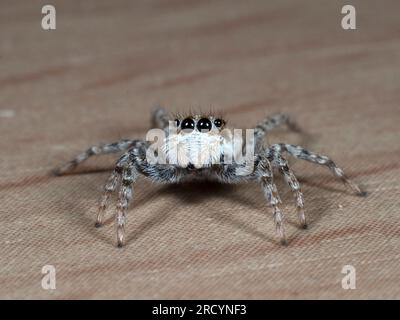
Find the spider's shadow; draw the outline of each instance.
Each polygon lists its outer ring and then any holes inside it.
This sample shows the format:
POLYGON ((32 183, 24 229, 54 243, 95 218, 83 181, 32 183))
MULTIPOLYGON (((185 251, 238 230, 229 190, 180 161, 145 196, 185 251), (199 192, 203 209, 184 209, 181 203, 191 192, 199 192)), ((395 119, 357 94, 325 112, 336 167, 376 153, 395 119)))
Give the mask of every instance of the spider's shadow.
MULTIPOLYGON (((212 181, 193 181, 176 184, 163 185, 154 192, 154 197, 164 196, 177 198, 179 205, 185 204, 192 205, 206 203, 213 199, 226 199, 239 205, 248 207, 250 211, 256 213, 262 212, 264 215, 263 223, 274 223, 271 209, 268 205, 261 191, 261 187, 255 182, 235 184, 224 184, 212 181), (249 197, 248 194, 241 192, 241 188, 249 188, 259 191, 255 197, 249 197)), ((238 217, 234 210, 229 208, 222 213, 217 209, 210 210, 210 206, 206 206, 207 210, 200 212, 206 218, 210 218, 219 223, 232 226, 237 229, 277 245, 281 245, 274 234, 268 235, 251 226, 248 222, 238 217)), ((127 243, 138 238, 148 230, 171 217, 176 210, 175 206, 163 210, 154 214, 142 223, 132 232, 127 236, 127 243)), ((285 182, 279 178, 276 183, 282 199, 283 203, 287 204, 286 217, 286 222, 299 231, 304 231, 299 225, 295 211, 295 202, 289 189, 285 182)), ((321 208, 309 206, 306 212, 309 226, 315 224, 321 217, 321 208)), ((141 201, 136 202, 132 210, 138 209, 144 203, 149 201, 149 199, 141 199, 141 201)), ((288 233, 288 241, 290 242, 292 237, 288 233)), ((247 217, 251 220, 251 214, 247 217)))
MULTIPOLYGON (((245 186, 242 184, 234 185, 224 184, 212 181, 191 181, 177 184, 173 184, 161 186, 156 192, 157 196, 175 197, 180 204, 194 205, 195 204, 207 203, 211 198, 215 199, 226 198, 243 206, 244 205, 248 206, 254 210, 259 207, 259 203, 242 194, 239 189, 245 186)), ((236 216, 234 212, 222 213, 217 210, 211 210, 208 205, 206 212, 201 212, 205 218, 210 218, 222 224, 228 224, 247 233, 276 244, 276 239, 268 236, 251 226, 236 216)), ((137 238, 149 229, 170 217, 175 210, 175 207, 162 210, 164 213, 157 213, 139 225, 140 226, 127 237, 127 243, 137 238)), ((131 209, 140 207, 141 203, 137 203, 131 209)), ((267 205, 264 209, 268 210, 267 205)), ((261 191, 260 198, 262 199, 261 191)))
MULTIPOLYGON (((260 201, 247 196, 240 191, 241 188, 257 188, 257 183, 230 185, 217 182, 216 181, 193 181, 176 184, 169 184, 158 186, 152 190, 149 196, 145 197, 141 197, 133 201, 129 211, 134 211, 139 210, 145 204, 159 197, 170 198, 175 198, 177 206, 182 205, 206 204, 210 199, 221 199, 225 198, 237 203, 242 206, 247 206, 254 211, 259 210, 260 202, 265 201, 260 190, 260 201)), ((199 212, 206 218, 210 218, 221 224, 228 224, 247 233, 267 241, 277 244, 276 239, 272 236, 268 236, 250 225, 245 221, 241 219, 229 208, 223 212, 208 206, 206 212, 199 212)), ((127 234, 126 243, 127 244, 138 239, 153 227, 157 226, 171 218, 177 210, 175 205, 160 209, 156 212, 151 214, 132 231, 127 234)), ((79 225, 80 228, 84 228, 83 232, 89 232, 99 237, 106 242, 110 242, 109 233, 99 232, 94 226, 94 221, 92 215, 87 212, 75 201, 71 201, 66 205, 72 212, 80 212, 79 216, 81 216, 85 219, 85 223, 79 225)), ((114 194, 114 198, 110 200, 108 213, 113 213, 106 216, 103 228, 112 225, 115 218, 114 208, 116 199, 114 194)), ((267 205, 261 209, 266 213, 266 224, 270 218, 272 224, 272 215, 268 215, 269 209, 267 205)), ((76 199, 77 185, 71 185, 71 192, 73 196, 67 198, 76 199)), ((85 189, 89 190, 94 188, 88 179, 84 179, 85 189)), ((99 170, 84 171, 84 173, 89 174, 106 170, 101 169, 99 170)), ((82 187, 82 179, 78 185, 82 187)), ((78 174, 79 172, 70 174, 78 174)))
MULTIPOLYGON (((241 206, 247 206, 251 212, 262 212, 265 216, 265 223, 274 223, 273 220, 271 210, 262 194, 261 189, 257 182, 253 182, 236 184, 223 184, 218 182, 208 181, 192 181, 175 184, 160 185, 152 191, 150 197, 140 198, 133 202, 130 211, 140 210, 141 206, 160 196, 176 198, 177 205, 182 204, 192 205, 206 203, 211 199, 226 199, 241 206), (245 192, 241 192, 241 188, 250 188, 256 192, 259 196, 251 197, 245 192)), ((217 209, 210 209, 208 205, 206 212, 201 212, 205 218, 210 218, 219 223, 232 226, 253 236, 277 245, 279 244, 274 234, 267 235, 251 225, 246 221, 238 217, 234 210, 227 209, 221 212, 217 209)), ((171 218, 176 213, 176 207, 173 206, 162 209, 148 217, 136 227, 133 231, 128 233, 126 241, 128 245, 132 241, 137 240, 149 230, 171 218)), ((276 184, 283 202, 287 207, 285 211, 287 224, 299 229, 298 222, 296 218, 293 198, 288 187, 280 176, 276 175, 276 184)), ((309 205, 306 209, 307 220, 310 226, 317 222, 321 217, 321 212, 320 208, 309 205)), ((87 223, 84 224, 90 226, 90 232, 108 242, 110 241, 109 235, 103 233, 99 233, 93 226, 95 221, 85 213, 81 213, 86 217, 87 223)), ((112 214, 107 216, 104 227, 112 224, 116 215, 112 214)), ((338 192, 345 192, 336 188, 325 186, 326 190, 338 192)), ((114 212, 114 200, 110 199, 109 211, 114 212)), ((306 185, 314 183, 304 179, 299 179, 300 183, 306 185)), ((85 173, 92 173, 106 171, 104 168, 99 170, 93 170, 85 173)), ((68 205, 74 207, 74 211, 78 210, 77 204, 72 202, 68 205)), ((288 241, 291 242, 292 236, 288 233, 288 241)), ((307 198, 307 191, 304 198, 307 198)))
MULTIPOLYGON (((236 184, 231 185, 208 181, 195 181, 176 184, 163 185, 156 188, 152 191, 150 197, 140 198, 134 201, 130 211, 140 210, 140 207, 156 198, 160 196, 167 197, 174 197, 177 201, 177 205, 182 204, 192 205, 206 203, 211 199, 227 199, 239 205, 248 207, 250 211, 256 213, 262 212, 265 217, 265 223, 274 223, 271 211, 262 194, 260 186, 255 182, 236 184), (259 195, 252 197, 247 193, 240 190, 243 188, 250 188, 255 191, 259 195)), ((269 235, 254 227, 245 220, 239 218, 235 211, 228 208, 222 212, 217 209, 210 210, 211 206, 207 206, 207 210, 200 212, 206 218, 210 218, 219 223, 232 226, 237 229, 268 242, 280 246, 279 242, 274 234, 269 235)), ((176 213, 176 206, 161 209, 157 212, 151 214, 132 231, 127 234, 126 243, 137 240, 149 230, 161 224, 171 218, 176 213)), ((283 203, 288 205, 285 211, 287 223, 295 227, 300 232, 295 213, 294 202, 290 191, 282 179, 278 178, 276 181, 283 203)), ((86 233, 91 233, 100 238, 105 242, 110 242, 110 237, 109 233, 99 232, 94 226, 94 222, 93 217, 86 212, 82 212, 82 207, 75 202, 77 201, 72 201, 67 205, 74 212, 81 211, 81 214, 87 222, 79 226, 86 233)), ((310 226, 321 218, 321 209, 310 205, 307 209, 306 213, 310 226)), ((113 223, 115 215, 113 214, 108 216, 105 222, 105 227, 113 223)), ((110 202, 110 211, 113 212, 114 202, 110 202)), ((288 241, 291 241, 295 235, 288 234, 288 241)), ((87 188, 90 189, 89 180, 86 180, 87 188)), ((250 214, 247 219, 252 219, 250 214)), ((78 184, 82 186, 82 181, 78 184)), ((307 199, 307 191, 305 196, 307 199)))

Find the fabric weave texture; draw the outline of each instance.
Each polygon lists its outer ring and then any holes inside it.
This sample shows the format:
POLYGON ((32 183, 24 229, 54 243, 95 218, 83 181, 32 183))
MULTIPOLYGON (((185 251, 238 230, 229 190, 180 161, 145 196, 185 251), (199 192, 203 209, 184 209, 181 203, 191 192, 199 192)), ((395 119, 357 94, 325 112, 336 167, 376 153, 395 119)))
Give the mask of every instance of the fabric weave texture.
POLYGON ((400 298, 400 168, 399 11, 399 1, 351 1, 357 10, 357 30, 343 30, 340 26, 342 1, 256 1, 183 1, 179 0, 125 1, 51 1, 57 11, 57 30, 43 31, 40 26, 42 1, 0 1, 0 58, 0 217, 0 298, 7 299, 224 299, 311 299, 400 298), (357 183, 368 192, 368 197, 360 198, 353 195, 324 168, 291 159, 290 163, 302 186, 310 229, 299 230, 292 194, 280 176, 275 178, 283 202, 289 246, 282 247, 276 237, 271 212, 257 183, 230 185, 191 183, 180 186, 158 185, 141 177, 134 187, 134 197, 128 213, 126 247, 116 248, 112 215, 115 210, 115 200, 108 209, 109 223, 101 229, 94 229, 97 204, 107 177, 117 157, 92 158, 69 176, 53 177, 51 171, 91 145, 126 138, 143 138, 150 127, 150 109, 161 104, 173 112, 196 110, 223 112, 231 128, 252 128, 267 115, 286 111, 307 133, 297 134, 283 128, 269 135, 268 143, 281 142, 298 144, 331 157, 357 183), (44 290, 41 285, 44 265, 53 265, 56 270, 56 290, 44 290), (350 264, 356 269, 356 290, 342 289, 343 268, 350 264))

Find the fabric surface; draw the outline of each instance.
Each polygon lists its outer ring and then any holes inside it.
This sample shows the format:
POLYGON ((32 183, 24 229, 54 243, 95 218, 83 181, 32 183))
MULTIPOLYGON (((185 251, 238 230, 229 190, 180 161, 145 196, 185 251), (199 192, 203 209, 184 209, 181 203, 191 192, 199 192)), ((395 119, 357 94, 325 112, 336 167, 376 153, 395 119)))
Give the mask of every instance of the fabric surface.
POLYGON ((0 212, 0 298, 80 299, 85 298, 166 298, 286 299, 291 298, 400 298, 400 189, 399 68, 400 48, 399 1, 351 1, 357 10, 357 30, 343 30, 341 25, 343 1, 195 1, 169 0, 141 1, 52 1, 57 11, 57 30, 45 31, 41 28, 41 7, 48 2, 3 0, 0 4, 0 212), (324 168, 291 159, 291 164, 302 185, 310 228, 299 230, 292 194, 279 176, 276 180, 283 203, 289 245, 283 248, 277 240, 271 212, 258 183, 231 185, 195 183, 178 186, 159 185, 142 178, 135 184, 134 198, 128 213, 127 244, 123 249, 116 249, 112 215, 115 211, 115 200, 108 211, 109 223, 101 229, 93 228, 102 187, 117 157, 92 158, 69 176, 53 177, 51 171, 91 145, 127 138, 143 138, 150 126, 150 111, 158 103, 173 111, 202 110, 222 111, 231 128, 252 128, 268 114, 285 112, 291 115, 308 134, 301 135, 282 128, 270 135, 269 142, 295 143, 329 156, 357 183, 368 192, 368 197, 360 198, 353 195, 324 168), (41 285, 44 265, 53 265, 56 271, 56 290, 44 290, 41 285), (356 269, 356 290, 342 289, 343 269, 348 264, 356 269))

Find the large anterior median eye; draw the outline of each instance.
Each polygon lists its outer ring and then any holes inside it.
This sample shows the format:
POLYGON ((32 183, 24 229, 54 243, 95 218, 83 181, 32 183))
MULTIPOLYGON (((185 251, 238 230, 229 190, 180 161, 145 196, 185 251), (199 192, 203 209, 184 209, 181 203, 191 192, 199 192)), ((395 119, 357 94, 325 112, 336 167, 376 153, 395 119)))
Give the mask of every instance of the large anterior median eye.
POLYGON ((201 132, 207 132, 211 130, 212 126, 212 124, 210 120, 206 118, 201 118, 197 123, 197 129, 201 132))
POLYGON ((193 131, 195 127, 195 123, 193 119, 189 118, 187 118, 183 120, 181 124, 181 129, 185 132, 189 132, 193 131))

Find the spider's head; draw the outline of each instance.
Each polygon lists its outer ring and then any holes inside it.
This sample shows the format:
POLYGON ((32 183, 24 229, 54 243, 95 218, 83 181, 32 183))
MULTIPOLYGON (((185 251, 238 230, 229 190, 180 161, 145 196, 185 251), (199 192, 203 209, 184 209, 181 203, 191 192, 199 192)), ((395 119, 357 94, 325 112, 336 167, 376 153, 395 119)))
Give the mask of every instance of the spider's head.
POLYGON ((207 167, 213 164, 218 163, 224 152, 224 148, 225 138, 223 132, 226 122, 220 118, 213 116, 206 116, 197 115, 193 116, 179 117, 174 121, 173 129, 169 134, 165 141, 165 151, 170 162, 174 162, 178 165, 184 167, 193 166, 197 168, 207 167))

